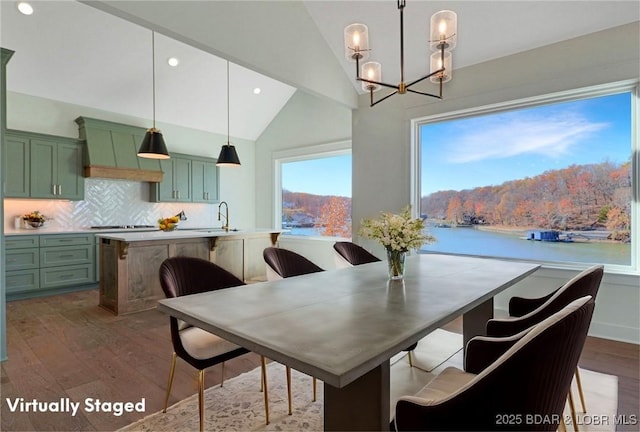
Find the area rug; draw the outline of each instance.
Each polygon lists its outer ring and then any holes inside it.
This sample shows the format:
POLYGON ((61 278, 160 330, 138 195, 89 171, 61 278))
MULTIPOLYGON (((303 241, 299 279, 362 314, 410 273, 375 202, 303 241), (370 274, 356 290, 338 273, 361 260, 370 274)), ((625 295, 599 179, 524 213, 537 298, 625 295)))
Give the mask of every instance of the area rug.
MULTIPOLYGON (((286 383, 284 366, 275 362, 267 364, 270 402, 270 425, 265 425, 263 394, 259 391, 260 367, 225 382, 224 387, 215 386, 205 390, 205 431, 321 431, 323 427, 323 383, 318 381, 318 400, 312 403, 312 378, 292 369, 293 416, 287 415, 286 383)), ((612 421, 617 409, 617 377, 581 369, 581 373, 588 414, 578 413, 579 430, 585 432, 603 432, 616 431, 612 421), (610 425, 594 424, 595 416, 608 417, 610 425)), ((166 413, 158 412, 125 427, 119 431, 195 431, 199 429, 197 395, 194 395, 169 407, 166 413)), ((416 392, 447 366, 461 367, 462 355, 460 350, 431 373, 409 366, 405 358, 401 358, 391 366, 391 413, 398 397, 416 392)), ((580 410, 578 394, 574 390, 575 409, 580 410)), ((573 426, 568 423, 567 432, 573 432, 573 426)), ((565 419, 570 419, 569 412, 565 411, 565 419)))

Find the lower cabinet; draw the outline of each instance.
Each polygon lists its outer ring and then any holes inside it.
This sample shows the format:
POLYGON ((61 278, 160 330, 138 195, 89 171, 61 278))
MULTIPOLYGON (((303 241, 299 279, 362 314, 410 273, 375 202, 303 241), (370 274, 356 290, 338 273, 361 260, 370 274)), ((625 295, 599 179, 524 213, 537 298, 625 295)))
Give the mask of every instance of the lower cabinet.
POLYGON ((95 265, 95 239, 93 234, 52 234, 48 235, 36 235, 10 236, 5 238, 6 256, 6 290, 8 299, 35 296, 45 293, 49 294, 59 290, 93 284, 96 282, 95 265))

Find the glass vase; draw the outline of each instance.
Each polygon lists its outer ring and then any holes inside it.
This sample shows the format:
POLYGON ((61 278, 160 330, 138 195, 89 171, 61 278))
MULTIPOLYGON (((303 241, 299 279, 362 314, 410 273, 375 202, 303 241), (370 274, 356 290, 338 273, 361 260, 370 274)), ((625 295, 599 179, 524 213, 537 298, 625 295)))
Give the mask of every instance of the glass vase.
POLYGON ((390 280, 402 280, 404 276, 406 251, 387 250, 388 272, 390 280))

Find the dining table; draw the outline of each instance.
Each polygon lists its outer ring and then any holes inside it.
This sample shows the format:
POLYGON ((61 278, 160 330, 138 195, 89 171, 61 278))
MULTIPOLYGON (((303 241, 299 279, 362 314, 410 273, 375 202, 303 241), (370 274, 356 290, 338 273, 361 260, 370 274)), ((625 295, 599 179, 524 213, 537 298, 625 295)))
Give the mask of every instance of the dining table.
POLYGON ((438 328, 461 316, 464 345, 472 337, 483 334, 486 322, 494 313, 494 296, 530 275, 539 268, 539 264, 498 259, 428 253, 411 255, 406 260, 403 280, 389 280, 387 265, 384 261, 203 293, 158 301, 158 310, 217 335, 256 353, 322 380, 324 384, 324 430, 389 430, 390 416, 390 358, 438 328))

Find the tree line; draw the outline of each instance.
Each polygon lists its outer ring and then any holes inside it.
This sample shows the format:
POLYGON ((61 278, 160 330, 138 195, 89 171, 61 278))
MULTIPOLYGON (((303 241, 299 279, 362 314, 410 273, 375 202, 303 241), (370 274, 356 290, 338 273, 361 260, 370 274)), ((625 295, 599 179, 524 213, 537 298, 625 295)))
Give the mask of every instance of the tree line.
POLYGON ((330 236, 340 236, 347 237, 351 236, 351 198, 347 197, 328 195, 318 195, 301 192, 292 192, 287 190, 283 190, 282 195, 283 211, 282 215, 283 219, 283 225, 290 224, 296 224, 318 228, 321 235, 330 236))
POLYGON ((631 161, 620 164, 605 162, 597 164, 573 165, 563 169, 547 171, 537 176, 505 182, 496 186, 485 186, 459 191, 449 190, 436 192, 421 198, 421 210, 427 217, 456 223, 502 225, 517 227, 534 227, 564 230, 607 229, 617 234, 622 239, 628 238, 630 230, 631 196, 631 161))

